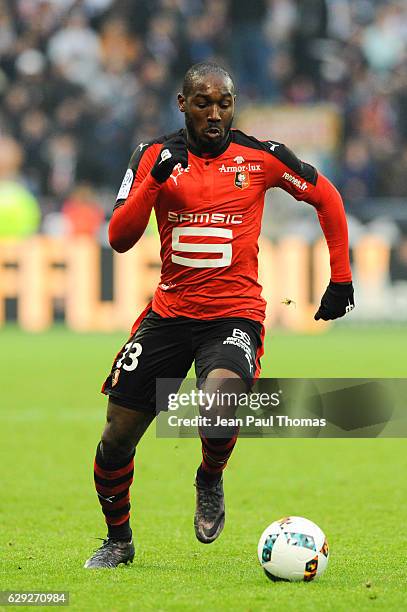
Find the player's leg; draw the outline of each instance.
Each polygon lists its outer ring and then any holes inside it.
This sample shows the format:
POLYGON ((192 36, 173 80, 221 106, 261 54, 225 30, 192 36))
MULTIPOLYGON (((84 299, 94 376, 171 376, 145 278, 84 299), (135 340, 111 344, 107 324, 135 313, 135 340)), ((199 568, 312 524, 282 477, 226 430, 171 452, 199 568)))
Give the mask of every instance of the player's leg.
POLYGON ((202 461, 197 472, 197 480, 204 484, 213 485, 219 481, 235 446, 239 429, 234 425, 212 425, 218 423, 220 419, 231 419, 235 416, 237 405, 233 399, 248 391, 248 382, 235 372, 224 368, 216 368, 210 371, 202 387, 205 396, 216 399, 209 404, 205 403, 200 406, 200 415, 210 417, 211 426, 202 426, 199 431, 202 444, 202 461))
POLYGON ((206 398, 211 398, 211 402, 207 402, 199 408, 201 415, 210 417, 210 426, 201 427, 199 432, 202 446, 202 461, 197 471, 196 480, 196 509, 194 523, 196 536, 202 543, 211 543, 219 536, 224 526, 225 512, 222 475, 235 446, 240 429, 232 423, 220 427, 215 425, 219 418, 230 419, 235 416, 237 405, 235 399, 249 390, 255 377, 258 375, 262 350, 263 331, 261 325, 242 319, 232 319, 228 321, 219 321, 207 327, 206 339, 197 352, 196 365, 197 375, 206 398))
MULTIPOLYGON (((219 536, 223 529, 225 521, 225 508, 222 473, 225 468, 235 446, 238 434, 238 428, 233 425, 226 425, 222 427, 209 425, 201 427, 199 431, 202 448, 202 461, 197 471, 195 484, 196 488, 196 509, 194 519, 194 526, 197 539, 203 543, 211 543, 219 536)), ((216 368, 210 371, 202 387, 205 397, 217 398, 215 402, 205 403, 200 406, 200 414, 209 418, 211 423, 217 423, 219 419, 229 419, 235 416, 237 405, 232 401, 223 402, 222 398, 231 398, 247 391, 247 383, 236 373, 225 368, 216 368)))
MULTIPOLYGON (((142 320, 132 336, 115 358, 111 372, 104 383, 102 391, 109 396, 109 400, 106 425, 96 452, 95 463, 95 486, 108 528, 108 535, 103 545, 86 563, 84 567, 115 567, 120 563, 130 561, 134 555, 130 525, 130 496, 129 489, 133 479, 133 466, 135 449, 143 434, 156 415, 156 378, 183 379, 192 364, 192 351, 190 339, 184 329, 184 321, 164 319, 150 310, 142 320)), ((170 389, 175 392, 179 389, 170 389)))
POLYGON ((108 529, 108 537, 113 540, 130 541, 132 536, 129 522, 130 516, 130 500, 129 489, 133 479, 134 459, 136 447, 142 436, 154 418, 154 414, 131 409, 118 405, 109 398, 106 423, 100 442, 97 446, 94 469, 95 486, 108 529))
POLYGON ((109 399, 108 403, 106 424, 100 441, 97 447, 94 465, 94 481, 97 494, 108 529, 107 537, 102 545, 85 564, 85 568, 114 568, 120 563, 132 562, 135 554, 130 525, 130 487, 133 481, 135 451, 138 443, 155 416, 153 413, 148 413, 120 406, 109 399))

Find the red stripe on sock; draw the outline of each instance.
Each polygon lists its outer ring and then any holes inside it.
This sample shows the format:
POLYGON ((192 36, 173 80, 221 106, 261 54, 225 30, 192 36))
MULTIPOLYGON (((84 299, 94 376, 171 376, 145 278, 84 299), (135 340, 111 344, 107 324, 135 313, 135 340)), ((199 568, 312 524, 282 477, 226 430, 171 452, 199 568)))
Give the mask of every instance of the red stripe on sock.
POLYGON ((210 451, 209 452, 206 448, 203 454, 205 458, 208 462, 211 462, 216 465, 217 464, 221 464, 228 460, 230 456, 233 449, 230 449, 230 452, 219 455, 210 451))
POLYGON ((237 440, 237 435, 232 437, 226 444, 218 445, 215 444, 203 435, 201 435, 202 447, 202 459, 201 468, 206 472, 212 474, 220 474, 226 467, 229 459, 232 453, 237 440))
POLYGON ((104 506, 108 512, 110 510, 115 510, 119 509, 124 506, 128 503, 130 502, 130 494, 126 494, 128 495, 114 503, 108 503, 104 504, 104 506))
POLYGON ((226 463, 223 465, 218 467, 214 467, 210 465, 203 459, 201 466, 204 471, 213 474, 217 474, 221 472, 225 469, 226 465, 226 463))
POLYGON ((237 438, 237 436, 232 437, 226 444, 219 445, 215 443, 214 443, 209 439, 202 436, 201 435, 201 440, 203 445, 215 453, 219 452, 221 453, 228 450, 234 446, 236 442, 237 438))
POLYGON ((131 460, 127 465, 122 468, 115 470, 107 470, 100 467, 97 463, 95 458, 94 466, 94 470, 97 475, 102 478, 110 480, 113 480, 120 477, 125 475, 129 472, 134 468, 134 460, 131 460))
POLYGON ((129 520, 130 516, 129 512, 127 513, 121 517, 117 517, 113 518, 105 517, 106 523, 113 526, 118 526, 124 523, 129 520))
POLYGON ((95 484, 95 485, 97 492, 106 497, 112 496, 122 492, 128 489, 132 483, 133 482, 133 478, 132 478, 127 481, 115 487, 108 487, 102 486, 96 483, 95 484))

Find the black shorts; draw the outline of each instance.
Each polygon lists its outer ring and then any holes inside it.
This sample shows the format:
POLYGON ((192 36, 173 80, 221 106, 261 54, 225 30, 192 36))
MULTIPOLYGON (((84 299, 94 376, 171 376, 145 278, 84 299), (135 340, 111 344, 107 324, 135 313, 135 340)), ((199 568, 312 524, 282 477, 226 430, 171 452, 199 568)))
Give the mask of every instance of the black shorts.
MULTIPOLYGON (((260 360, 263 350, 263 327, 260 323, 243 318, 225 318, 209 321, 181 317, 175 318, 164 318, 150 310, 141 321, 137 328, 116 357, 111 371, 102 388, 102 392, 110 396, 115 403, 136 410, 156 413, 167 408, 163 406, 156 406, 156 378, 185 379, 194 361, 198 388, 210 372, 217 367, 231 370, 247 381, 249 388, 260 372, 260 360)), ((180 384, 171 392, 177 392, 180 384)))

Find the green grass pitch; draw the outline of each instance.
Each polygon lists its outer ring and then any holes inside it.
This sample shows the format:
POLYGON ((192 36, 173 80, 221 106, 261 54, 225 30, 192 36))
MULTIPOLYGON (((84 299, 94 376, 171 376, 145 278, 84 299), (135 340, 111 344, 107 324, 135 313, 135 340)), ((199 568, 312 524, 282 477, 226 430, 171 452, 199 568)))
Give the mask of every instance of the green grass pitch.
MULTIPOLYGON (((136 557, 133 565, 113 571, 85 571, 81 566, 92 550, 98 547, 105 531, 92 483, 93 453, 104 422, 105 400, 98 389, 125 335, 72 334, 61 327, 40 335, 30 335, 9 327, 0 332, 2 378, 0 463, 2 492, 0 506, 0 568, 1 590, 69 590, 71 608, 77 610, 299 610, 400 610, 405 608, 407 567, 406 494, 407 453, 405 439, 338 440, 286 439, 240 440, 225 475, 227 522, 221 538, 208 547, 195 540, 192 523, 194 506, 193 474, 201 456, 198 440, 156 440, 154 426, 139 446, 132 495, 136 557), (257 562, 257 541, 266 524, 286 514, 304 515, 318 523, 328 536, 332 554, 328 570, 320 580, 307 584, 269 583, 257 562)), ((330 376, 407 377, 406 328, 355 328, 338 325, 326 334, 314 337, 269 332, 262 375, 308 377, 330 376)))

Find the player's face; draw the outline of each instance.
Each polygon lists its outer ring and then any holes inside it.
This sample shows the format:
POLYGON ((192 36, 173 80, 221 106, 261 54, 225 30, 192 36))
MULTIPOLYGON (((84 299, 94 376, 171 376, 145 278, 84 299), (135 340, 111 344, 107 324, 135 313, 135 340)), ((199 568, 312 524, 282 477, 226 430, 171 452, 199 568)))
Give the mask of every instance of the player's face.
POLYGON ((203 151, 211 152, 220 147, 227 137, 233 121, 235 101, 235 97, 233 93, 233 85, 230 79, 217 75, 207 74, 202 81, 197 81, 190 95, 186 98, 179 93, 178 99, 179 109, 185 113, 185 121, 189 139, 203 151))

